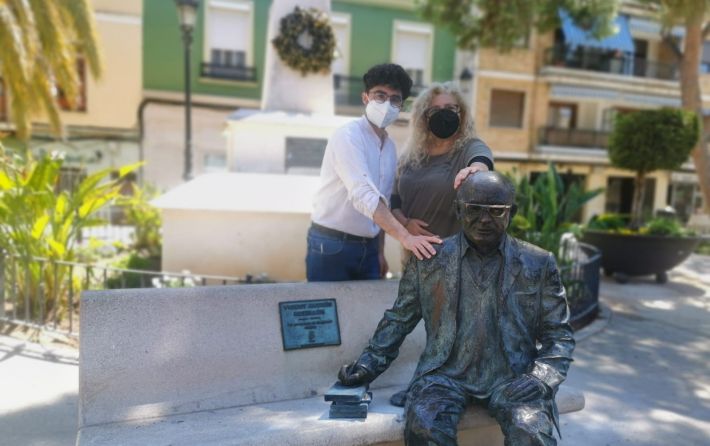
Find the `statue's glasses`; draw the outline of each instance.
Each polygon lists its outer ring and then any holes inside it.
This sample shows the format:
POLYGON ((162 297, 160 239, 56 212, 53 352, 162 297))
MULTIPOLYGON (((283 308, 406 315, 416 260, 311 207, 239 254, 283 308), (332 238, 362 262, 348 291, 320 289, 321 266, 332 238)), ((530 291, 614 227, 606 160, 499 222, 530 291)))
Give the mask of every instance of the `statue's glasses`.
POLYGON ((391 106, 400 109, 403 105, 403 98, 398 95, 390 95, 380 90, 375 90, 374 92, 370 93, 370 95, 374 101, 381 104, 389 100, 391 106))
POLYGON ((501 219, 505 217, 509 212, 512 206, 513 205, 485 205, 458 201, 459 208, 466 217, 472 220, 476 220, 480 219, 484 212, 487 212, 491 217, 501 219))

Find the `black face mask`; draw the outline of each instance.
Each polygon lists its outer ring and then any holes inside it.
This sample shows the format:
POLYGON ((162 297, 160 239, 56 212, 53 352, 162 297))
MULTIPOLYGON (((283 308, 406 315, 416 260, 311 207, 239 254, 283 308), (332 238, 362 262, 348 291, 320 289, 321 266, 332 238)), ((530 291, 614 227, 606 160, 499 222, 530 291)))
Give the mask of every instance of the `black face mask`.
POLYGON ((428 124, 430 130, 437 138, 446 139, 452 136, 458 131, 460 124, 460 120, 457 113, 448 109, 441 109, 429 117, 428 124))

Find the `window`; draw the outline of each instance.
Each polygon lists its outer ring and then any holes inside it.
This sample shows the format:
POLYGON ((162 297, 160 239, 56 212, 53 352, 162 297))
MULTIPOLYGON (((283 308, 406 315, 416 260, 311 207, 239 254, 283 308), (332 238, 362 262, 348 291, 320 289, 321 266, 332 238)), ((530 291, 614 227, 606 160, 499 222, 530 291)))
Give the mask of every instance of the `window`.
POLYGON ((207 4, 205 26, 205 47, 204 52, 206 60, 202 63, 202 76, 213 78, 239 80, 255 80, 256 76, 253 66, 252 38, 253 28, 253 5, 251 1, 241 0, 212 0, 207 4))
POLYGON ((520 92, 494 89, 491 93, 490 111, 489 126, 494 127, 504 127, 523 128, 523 120, 525 100, 525 92, 520 92))
POLYGON ((208 173, 213 172, 223 172, 227 171, 227 162, 225 153, 206 153, 203 157, 203 164, 204 172, 208 173))
POLYGON ((336 13, 331 13, 331 23, 336 39, 336 57, 332 64, 332 71, 334 75, 340 75, 345 76, 349 75, 350 49, 350 16, 346 14, 336 13))
MULTIPOLYGON (((630 214, 633 200, 634 188, 634 178, 626 177, 609 177, 607 180, 606 195, 605 212, 626 214, 630 214)), ((651 178, 646 178, 646 189, 642 207, 642 212, 645 217, 652 215, 655 192, 655 179, 651 178)))
POLYGON ((286 137, 286 150, 285 169, 287 173, 293 169, 301 169, 305 168, 320 169, 327 143, 327 139, 313 138, 286 137))
POLYGON ((609 132, 613 131, 616 119, 617 116, 626 114, 639 110, 635 109, 620 107, 605 108, 602 113, 602 130, 609 132))
POLYGON ((576 128, 577 110, 577 104, 559 103, 550 103, 547 125, 550 127, 561 129, 572 129, 576 128))
POLYGON ((400 65, 409 73, 413 80, 415 86, 420 86, 428 84, 431 80, 432 51, 433 45, 433 29, 431 25, 420 23, 395 21, 393 42, 392 61, 400 65))
POLYGON ((67 111, 87 111, 86 88, 86 61, 80 57, 77 60, 77 69, 79 81, 79 93, 75 101, 73 109, 69 100, 61 89, 57 87, 57 99, 60 109, 67 111))
POLYGON ((701 57, 701 61, 700 72, 704 74, 710 74, 710 41, 704 41, 701 57))

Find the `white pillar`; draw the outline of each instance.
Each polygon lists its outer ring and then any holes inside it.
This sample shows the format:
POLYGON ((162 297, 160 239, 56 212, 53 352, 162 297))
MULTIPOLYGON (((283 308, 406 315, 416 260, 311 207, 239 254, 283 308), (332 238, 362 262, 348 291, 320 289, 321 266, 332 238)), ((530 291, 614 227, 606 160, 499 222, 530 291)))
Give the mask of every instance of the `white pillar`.
POLYGON ((269 14, 266 59, 264 77, 264 83, 261 109, 267 111, 284 111, 332 115, 334 111, 334 95, 332 74, 310 73, 304 76, 299 72, 287 66, 280 58, 271 41, 279 35, 281 18, 293 12, 296 5, 304 9, 315 8, 329 15, 331 0, 273 0, 269 14))

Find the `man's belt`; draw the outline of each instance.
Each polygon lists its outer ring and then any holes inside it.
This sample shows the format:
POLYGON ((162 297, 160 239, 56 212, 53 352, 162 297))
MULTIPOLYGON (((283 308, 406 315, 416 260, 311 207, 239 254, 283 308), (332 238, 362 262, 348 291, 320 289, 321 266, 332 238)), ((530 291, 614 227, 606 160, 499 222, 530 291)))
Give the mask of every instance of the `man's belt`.
POLYGON ((374 240, 374 238, 371 238, 354 235, 343 232, 333 229, 325 227, 316 223, 312 222, 311 227, 318 232, 333 237, 346 241, 367 242, 374 240))

